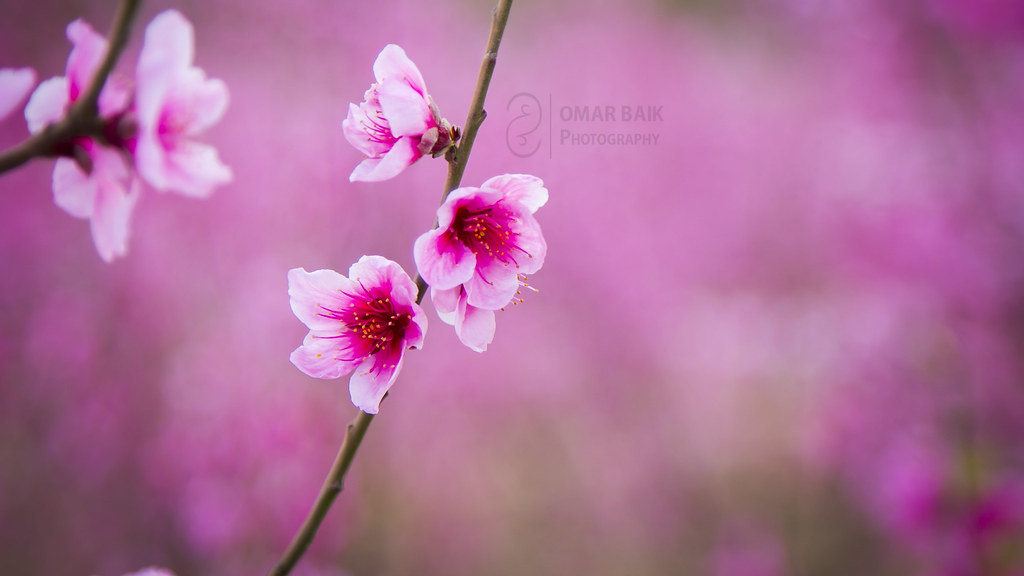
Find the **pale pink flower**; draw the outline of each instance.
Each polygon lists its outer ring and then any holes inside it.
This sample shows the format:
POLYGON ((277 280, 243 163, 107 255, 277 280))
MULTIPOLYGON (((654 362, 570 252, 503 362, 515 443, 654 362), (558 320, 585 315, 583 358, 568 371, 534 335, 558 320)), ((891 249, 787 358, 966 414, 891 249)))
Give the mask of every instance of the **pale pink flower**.
MULTIPOLYGON (((108 44, 105 38, 96 32, 88 23, 80 19, 70 23, 65 32, 73 47, 66 65, 65 76, 51 78, 41 83, 33 93, 25 109, 25 116, 30 132, 37 133, 48 125, 62 119, 71 103, 77 100, 88 87, 107 50, 108 44)), ((122 77, 111 74, 100 93, 98 106, 100 117, 110 119, 125 111, 131 96, 130 83, 122 77)))
POLYGON ((342 125, 345 138, 366 157, 350 175, 350 181, 380 181, 392 178, 426 154, 438 156, 444 153, 458 137, 458 131, 442 118, 435 104, 427 92, 424 81, 418 69, 399 46, 390 43, 379 54, 373 66, 376 81, 366 92, 361 105, 350 104, 348 115, 342 125))
POLYGON ((189 21, 176 10, 167 10, 157 15, 147 27, 136 71, 137 88, 135 102, 138 125, 138 135, 134 150, 136 166, 139 173, 151 186, 162 191, 173 190, 189 196, 207 197, 216 186, 230 182, 233 177, 231 170, 221 162, 214 147, 196 142, 192 138, 219 121, 228 106, 228 89, 220 79, 207 79, 204 72, 193 65, 194 51, 193 28, 189 21))
MULTIPOLYGON (((89 137, 79 137, 66 144, 67 149, 58 151, 64 156, 56 161, 53 176, 53 191, 56 204, 73 216, 90 219, 93 238, 99 255, 107 262, 126 254, 130 218, 139 194, 138 184, 126 162, 126 158, 116 149, 104 147, 89 137)), ((107 41, 82 20, 76 20, 67 26, 67 36, 73 45, 66 67, 66 76, 51 78, 40 84, 31 97, 24 111, 30 132, 36 133, 65 116, 69 107, 87 88, 107 49, 107 41)), ((130 88, 125 79, 111 75, 102 89, 98 102, 100 117, 113 119, 123 113, 130 99, 130 88)))
POLYGON ((92 235, 97 251, 102 259, 107 262, 126 254, 131 214, 138 200, 140 191, 138 181, 133 175, 124 155, 113 149, 101 146, 90 139, 84 139, 76 145, 89 157, 92 169, 88 174, 71 158, 57 158, 53 174, 53 187, 55 203, 73 216, 90 219, 92 235))
POLYGON ((330 269, 308 272, 298 267, 288 273, 290 302, 294 313, 310 330, 302 345, 291 354, 291 362, 306 374, 319 378, 338 378, 355 371, 350 381, 350 394, 353 403, 364 412, 375 414, 383 397, 396 380, 407 348, 421 348, 427 326, 426 315, 416 302, 417 287, 399 264, 378 256, 364 256, 350 267, 348 278, 330 269))
POLYGON ((0 70, 0 121, 10 115, 31 91, 36 81, 36 72, 31 68, 12 69, 4 68, 0 70))
POLYGON ((548 192, 540 179, 532 176, 507 174, 487 180, 480 188, 467 187, 454 190, 437 211, 438 227, 420 236, 414 245, 414 256, 420 275, 431 288, 431 297, 441 319, 454 326, 461 341, 473 350, 484 351, 493 338, 495 323, 493 312, 516 300, 526 275, 540 270, 546 255, 546 243, 533 213, 547 202, 548 192))

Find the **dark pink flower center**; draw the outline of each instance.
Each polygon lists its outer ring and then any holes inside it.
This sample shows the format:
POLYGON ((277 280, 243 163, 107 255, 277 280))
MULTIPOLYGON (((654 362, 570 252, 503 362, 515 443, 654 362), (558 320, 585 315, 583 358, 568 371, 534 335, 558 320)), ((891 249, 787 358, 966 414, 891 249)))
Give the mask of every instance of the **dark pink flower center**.
POLYGON ((389 293, 381 289, 367 290, 363 287, 362 294, 352 294, 344 293, 349 299, 348 305, 341 310, 335 310, 320 306, 322 317, 339 320, 344 327, 343 331, 333 338, 341 338, 347 341, 343 349, 352 352, 346 360, 353 361, 365 358, 383 351, 390 356, 394 354, 400 355, 406 332, 412 321, 411 311, 399 310, 391 299, 389 293))
POLYGON ((520 220, 505 206, 499 203, 484 208, 472 209, 468 207, 460 207, 457 211, 449 232, 453 239, 468 247, 477 257, 498 261, 506 265, 511 264, 517 266, 516 251, 531 256, 517 243, 519 235, 513 228, 520 220))

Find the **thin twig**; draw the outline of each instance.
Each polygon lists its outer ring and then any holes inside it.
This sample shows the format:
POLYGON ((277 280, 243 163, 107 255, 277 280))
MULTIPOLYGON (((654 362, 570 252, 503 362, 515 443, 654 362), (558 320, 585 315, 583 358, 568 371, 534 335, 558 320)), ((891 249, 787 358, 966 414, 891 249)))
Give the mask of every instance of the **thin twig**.
MULTIPOLYGON (((513 0, 500 0, 492 15, 492 23, 486 49, 460 143, 455 150, 454 155, 449 161, 445 185, 441 199, 441 205, 445 202, 450 192, 459 187, 478 131, 486 117, 484 106, 486 96, 496 63, 498 51, 508 19, 513 0)), ((418 288, 417 304, 425 297, 428 286, 421 276, 417 275, 415 281, 418 288)))
POLYGON ((128 41, 132 23, 142 0, 122 0, 108 34, 108 48, 87 89, 70 107, 64 118, 0 154, 0 174, 21 166, 36 157, 52 157, 59 145, 70 142, 73 138, 83 136, 94 136, 102 134, 102 119, 99 118, 98 103, 100 93, 128 41))
POLYGON ((477 133, 486 116, 484 104, 492 75, 496 64, 498 52, 513 0, 500 0, 492 16, 492 23, 486 51, 481 66, 474 94, 467 117, 461 141, 456 150, 454 162, 450 162, 444 191, 441 202, 443 203, 449 193, 460 185, 477 133))
MULTIPOLYGON (((343 488, 343 482, 357 450, 374 416, 361 411, 356 419, 348 428, 337 457, 309 514, 283 556, 271 571, 268 576, 286 576, 307 551, 332 504, 343 488)), ((450 161, 442 202, 446 199, 449 192, 459 186, 477 132, 485 116, 483 106, 496 61, 498 48, 507 22, 512 0, 500 0, 492 18, 492 23, 486 51, 471 104, 462 141, 457 150, 454 161, 450 161)), ((421 277, 417 275, 416 282, 418 289, 417 304, 424 298, 427 286, 421 277)))

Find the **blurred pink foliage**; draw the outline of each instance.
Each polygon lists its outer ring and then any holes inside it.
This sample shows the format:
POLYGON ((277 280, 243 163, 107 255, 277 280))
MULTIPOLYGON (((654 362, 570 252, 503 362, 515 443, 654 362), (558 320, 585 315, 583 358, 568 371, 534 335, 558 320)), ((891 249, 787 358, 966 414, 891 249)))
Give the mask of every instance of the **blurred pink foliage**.
MULTIPOLYGON (((472 354, 449 331, 434 331, 424 350, 408 356, 401 380, 371 428, 340 498, 299 574, 643 574, 736 572, 823 574, 1018 574, 1023 570, 1024 377, 1024 258, 1024 37, 1015 3, 745 1, 630 4, 518 3, 512 13, 466 182, 506 172, 537 174, 552 192, 543 218, 550 255, 535 279, 542 291, 508 314, 485 355, 472 354), (526 91, 542 105, 536 154, 520 158, 505 142, 526 121, 509 102, 526 91), (627 146, 574 143, 572 134, 657 133, 659 140, 627 146), (661 111, 661 120, 623 122, 622 107, 661 111), (581 119, 575 108, 618 110, 615 120, 581 119)), ((131 255, 108 267, 95 261, 84 235, 51 206, 48 162, 0 177, 0 283, 0 548, 20 573, 120 574, 155 563, 179 573, 251 574, 268 570, 309 509, 353 412, 343 386, 300 375, 286 359, 304 332, 285 299, 287 269, 342 268, 364 253, 384 254, 410 270, 414 238, 432 222, 444 177, 444 162, 430 162, 385 183, 349 184, 351 167, 362 160, 341 133, 348 101, 365 89, 365 65, 390 41, 409 49, 448 115, 462 119, 479 67, 489 13, 467 3, 344 6, 310 0, 298 3, 180 4, 196 25, 197 61, 232 87, 232 107, 207 137, 235 172, 235 181, 201 205, 143 196, 131 255)), ((53 30, 77 17, 105 23, 108 13, 44 0, 0 22, 2 64, 55 70, 67 54, 53 30)), ((0 126, 0 147, 23 138, 23 128, 0 126)), ((140 23, 165 7, 146 4, 140 23)))

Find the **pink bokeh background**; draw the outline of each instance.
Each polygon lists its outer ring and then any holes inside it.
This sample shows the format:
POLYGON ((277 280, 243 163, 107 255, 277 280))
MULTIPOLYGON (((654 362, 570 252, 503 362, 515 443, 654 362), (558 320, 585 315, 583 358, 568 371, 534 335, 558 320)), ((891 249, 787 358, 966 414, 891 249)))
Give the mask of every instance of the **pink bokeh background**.
MULTIPOLYGON (((512 9, 479 136, 463 183, 474 185, 502 172, 529 173, 543 178, 552 196, 537 214, 550 248, 525 303, 499 314, 496 339, 485 354, 472 353, 426 305, 431 324, 423 351, 414 351, 366 438, 343 492, 298 575, 529 574, 770 576, 792 574, 959 576, 1024 575, 1024 9, 1011 0, 566 2, 519 1, 512 9), (610 145, 562 138, 562 134, 641 134, 647 141, 610 145), (524 91, 537 98, 541 115, 518 118, 524 91), (655 121, 623 120, 623 108, 660 111, 655 121), (615 120, 578 117, 595 107, 616 109, 615 120), (532 156, 513 144, 531 125, 532 156)), ((96 256, 87 225, 52 204, 50 159, 0 176, 0 559, 4 573, 118 576, 148 565, 163 565, 179 574, 263 574, 273 565, 311 505, 355 410, 346 382, 309 379, 287 361, 307 330, 288 309, 286 273, 292 267, 346 269, 363 254, 381 254, 413 271, 412 242, 432 223, 444 179, 444 161, 424 159, 391 182, 350 185, 348 175, 361 158, 342 137, 341 121, 372 80, 371 63, 384 44, 399 43, 417 64, 444 116, 462 124, 487 36, 491 2, 190 2, 145 2, 119 70, 133 70, 144 24, 165 8, 176 7, 196 25, 196 64, 228 84, 232 101, 224 120, 205 135, 236 175, 204 202, 146 189, 136 210, 127 257, 107 266, 96 256)), ((0 23, 0 67, 33 66, 41 79, 64 73, 66 24, 79 16, 106 31, 112 4, 41 0, 7 5, 0 23)), ((0 148, 27 136, 17 114, 0 124, 0 148)))

